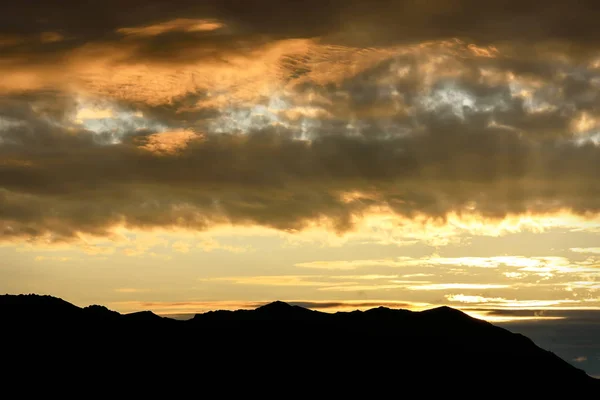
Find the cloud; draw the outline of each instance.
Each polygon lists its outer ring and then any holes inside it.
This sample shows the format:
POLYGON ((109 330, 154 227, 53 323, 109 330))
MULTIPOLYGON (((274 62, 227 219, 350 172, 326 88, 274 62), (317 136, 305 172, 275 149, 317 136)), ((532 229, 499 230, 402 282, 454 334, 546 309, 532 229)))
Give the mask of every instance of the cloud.
POLYGON ((244 285, 286 286, 304 286, 315 287, 319 286, 342 285, 348 284, 345 282, 331 283, 326 281, 325 277, 316 276, 292 275, 271 275, 267 276, 242 276, 232 277, 202 278, 198 280, 201 282, 220 282, 244 285))
POLYGON ((215 250, 220 250, 229 252, 234 253, 242 253, 252 251, 252 248, 249 246, 239 246, 225 245, 220 243, 216 240, 211 238, 207 238, 209 239, 205 239, 198 243, 196 247, 200 248, 206 252, 211 252, 215 250))
POLYGON ((406 287, 402 284, 383 284, 363 285, 359 285, 345 284, 347 285, 333 286, 328 286, 320 288, 318 290, 327 291, 350 292, 354 292, 373 291, 378 290, 383 291, 391 289, 398 289, 406 287))
POLYGON ((539 300, 513 300, 502 298, 491 298, 480 296, 474 296, 459 294, 455 295, 446 295, 445 297, 451 302, 474 304, 482 305, 483 303, 487 307, 528 308, 535 309, 533 308, 540 307, 544 308, 548 307, 580 303, 579 300, 567 299, 539 300))
POLYGON ((457 294, 459 295, 447 295, 446 297, 449 301, 467 303, 478 303, 497 302, 501 302, 506 300, 502 298, 489 298, 481 296, 476 296, 457 294))
POLYGON ((396 275, 384 275, 372 274, 368 274, 366 275, 349 275, 331 276, 332 279, 339 279, 360 280, 376 280, 391 279, 399 277, 396 275))
POLYGON ((152 252, 148 254, 148 255, 153 258, 159 259, 164 261, 168 261, 172 259, 172 256, 167 254, 161 254, 153 252, 152 252))
MULTIPOLYGON (((222 224, 255 225, 295 233, 318 225, 339 235, 354 231, 368 215, 388 215, 417 224, 450 226, 438 236, 422 235, 437 244, 448 244, 456 232, 497 232, 560 225, 598 231, 600 207, 596 166, 600 161, 599 70, 597 57, 590 51, 596 42, 591 17, 582 5, 557 5, 540 15, 522 7, 509 11, 519 16, 518 28, 509 25, 503 2, 492 2, 477 24, 464 24, 465 16, 483 6, 464 0, 449 8, 438 1, 432 6, 420 5, 408 13, 388 0, 378 0, 383 8, 365 7, 361 1, 331 1, 319 15, 305 19, 312 3, 299 7, 261 1, 251 14, 243 7, 211 1, 174 8, 154 1, 144 12, 119 5, 121 19, 94 8, 53 4, 60 11, 48 17, 45 9, 25 13, 16 5, 2 18, 4 62, 0 68, 0 236, 7 240, 75 241, 82 234, 108 237, 116 228, 208 230, 222 224), (41 29, 22 22, 38 16, 46 21, 41 29), (565 28, 563 15, 577 16, 578 25, 565 28)), ((413 244, 422 238, 381 237, 382 241, 413 244)), ((111 0, 102 7, 116 7, 111 0)))
POLYGON ((224 27, 225 25, 219 21, 209 20, 202 20, 179 18, 177 19, 152 25, 130 28, 121 28, 116 31, 125 35, 144 36, 155 36, 170 32, 182 31, 183 32, 202 32, 213 31, 224 27))
MULTIPOLYGON (((303 229, 309 222, 324 219, 337 231, 346 231, 352 228, 355 219, 379 206, 404 217, 445 218, 448 213, 472 207, 472 200, 459 200, 478 197, 472 191, 484 187, 493 192, 507 190, 500 181, 464 176, 456 179, 484 180, 480 183, 464 184, 460 192, 450 186, 453 177, 421 177, 418 185, 411 176, 419 176, 421 168, 414 170, 417 154, 410 149, 412 139, 381 140, 344 137, 326 137, 307 143, 273 132, 264 132, 245 135, 204 135, 202 143, 190 144, 187 138, 173 133, 149 134, 143 146, 123 143, 110 146, 96 145, 93 134, 83 131, 77 137, 77 146, 86 149, 87 158, 72 156, 73 136, 54 135, 52 139, 61 143, 56 151, 69 163, 68 167, 61 164, 40 166, 32 142, 2 147, 7 158, 20 160, 22 165, 5 166, 2 201, 15 217, 37 207, 42 197, 54 193, 52 208, 65 217, 51 223, 64 226, 50 227, 51 222, 43 213, 30 221, 53 233, 62 229, 67 236, 75 234, 69 222, 87 230, 106 230, 119 223, 134 227, 179 225, 197 229, 203 229, 219 222, 254 223, 287 230, 303 229), (120 190, 119 202, 113 197, 103 199, 98 210, 86 203, 76 203, 72 208, 64 196, 75 199, 94 189, 85 186, 88 181, 102 183, 106 194, 120 190), (374 194, 347 202, 346 190, 357 184, 378 186, 374 194), (77 207, 90 208, 90 217, 97 217, 88 228, 76 213, 77 207), (318 190, 326 176, 334 183, 326 192, 318 190), (107 170, 99 168, 106 156, 112 158, 112 168, 107 170), (140 148, 160 153, 161 159, 151 154, 145 155, 140 148), (405 182, 404 190, 393 189, 397 182, 405 182), (160 189, 170 185, 168 195, 160 189), (428 186, 428 181, 438 181, 435 186, 428 186), (150 211, 159 206, 160 214, 150 211), (210 167, 218 160, 219 168, 210 167)), ((492 194, 481 199, 479 213, 489 218, 506 216, 516 204, 492 194), (495 207, 508 208, 500 212, 494 211, 495 207)), ((532 210, 549 211, 533 204, 546 201, 532 192, 521 199, 525 202, 532 202, 532 210)), ((28 131, 16 128, 7 133, 18 141, 24 141, 18 131, 28 131)), ((16 231, 23 221, 22 217, 9 225, 16 231)))
MULTIPOLYGON (((562 284, 562 285, 566 286, 565 290, 568 291, 572 291, 575 289, 582 289, 580 288, 586 289, 591 291, 595 291, 600 289, 600 281, 599 281, 595 279, 594 280, 586 281, 582 281, 570 282, 562 284)), ((597 278, 597 271, 598 270, 594 271, 596 274, 594 277, 597 278)))
POLYGON ((508 278, 514 279, 518 279, 522 278, 526 276, 526 274, 519 272, 505 272, 502 274, 508 278))
POLYGON ((72 257, 64 256, 37 256, 33 259, 37 262, 46 261, 67 262, 73 261, 76 260, 72 257))
POLYGON ((600 247, 592 247, 590 248, 570 248, 571 251, 577 253, 597 254, 600 254, 600 247))
POLYGON ((114 292, 132 294, 137 293, 141 293, 148 292, 148 289, 132 288, 118 288, 114 290, 116 291, 114 292))
POLYGON ((44 43, 50 43, 59 42, 63 40, 64 40, 64 36, 57 32, 42 32, 40 36, 40 40, 44 43))
POLYGON ((176 131, 174 132, 164 132, 152 134, 141 138, 143 140, 143 144, 140 143, 139 148, 149 151, 156 154, 161 154, 165 155, 170 154, 174 154, 188 146, 189 142, 193 140, 201 140, 202 137, 193 132, 187 131, 176 131))
MULTIPOLYGON (((597 271, 594 260, 572 261, 564 257, 545 256, 539 257, 511 256, 471 257, 441 257, 437 255, 416 258, 404 256, 395 258, 384 259, 362 260, 317 261, 297 263, 295 267, 330 270, 354 270, 360 268, 388 267, 393 268, 426 267, 460 267, 494 269, 507 268, 514 268, 518 271, 504 271, 503 276, 510 278, 524 278, 527 272, 538 274, 550 274, 549 277, 555 274, 584 273, 593 273, 597 271)), ((409 277, 415 275, 405 275, 409 277)))
POLYGON ((174 250, 181 253, 188 253, 190 250, 190 244, 182 241, 178 241, 174 243, 171 246, 173 249, 174 250))
MULTIPOLYGON (((406 265, 401 257, 401 262, 393 259, 365 260, 333 261, 316 261, 299 263, 295 264, 296 267, 317 269, 336 270, 352 270, 363 267, 375 267, 379 266, 390 267, 406 265)), ((411 259, 407 257, 408 261, 411 259)))
POLYGON ((127 256, 136 257, 148 255, 152 257, 159 258, 170 259, 170 255, 160 255, 155 252, 154 251, 150 252, 151 249, 159 247, 160 248, 167 248, 169 244, 168 240, 162 237, 158 236, 146 236, 137 238, 133 240, 129 240, 132 246, 123 248, 121 252, 127 256))
MULTIPOLYGON (((395 289, 405 291, 420 292, 466 290, 479 292, 493 290, 513 292, 522 287, 530 288, 535 287, 542 290, 546 288, 555 289, 567 288, 571 291, 582 289, 582 295, 589 294, 597 287, 593 282, 571 282, 567 283, 555 282, 545 284, 533 283, 521 283, 517 284, 501 283, 486 283, 458 282, 433 283, 428 280, 410 280, 396 279, 395 276, 374 274, 365 275, 273 275, 239 276, 200 278, 199 282, 244 285, 254 285, 288 287, 312 287, 320 291, 354 292, 367 291, 383 291, 395 289)), ((449 294, 445 297, 452 302, 473 303, 510 303, 517 302, 499 297, 491 298, 478 295, 449 294)), ((550 305, 568 302, 583 304, 590 298, 586 295, 586 298, 553 301, 548 303, 550 305)), ((452 271, 446 273, 440 272, 437 279, 451 279, 452 271)))
POLYGON ((583 309, 575 307, 556 307, 552 308, 541 309, 535 308, 531 309, 521 308, 479 309, 475 308, 472 310, 481 311, 485 311, 488 315, 502 317, 532 317, 546 317, 564 320, 566 322, 573 326, 580 325, 598 325, 600 321, 600 312, 596 309, 583 309))
POLYGON ((497 289, 501 289, 510 287, 510 285, 500 284, 483 284, 461 283, 441 283, 439 284, 432 284, 416 285, 408 286, 407 289, 412 290, 425 290, 423 291, 440 290, 459 289, 468 290, 480 290, 497 289))
POLYGON ((426 281, 416 281, 412 280, 406 281, 390 279, 390 276, 382 275, 340 275, 336 276, 322 275, 261 275, 257 276, 244 276, 200 278, 199 282, 224 283, 240 285, 253 285, 291 287, 313 287, 323 291, 338 291, 343 292, 360 291, 381 290, 407 288, 411 288, 416 283, 429 283, 426 281), (358 282, 368 280, 368 284, 358 282))

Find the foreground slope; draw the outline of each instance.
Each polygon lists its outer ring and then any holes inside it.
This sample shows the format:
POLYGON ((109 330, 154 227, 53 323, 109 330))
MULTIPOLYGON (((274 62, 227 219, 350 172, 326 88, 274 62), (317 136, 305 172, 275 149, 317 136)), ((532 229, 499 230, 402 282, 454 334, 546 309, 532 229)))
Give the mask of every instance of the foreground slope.
POLYGON ((179 379, 192 373, 198 379, 226 379, 236 382, 262 375, 268 387, 289 379, 304 389, 325 385, 339 394, 359 390, 379 391, 400 385, 404 388, 438 389, 442 387, 449 393, 458 393, 474 383, 498 390, 531 390, 537 393, 548 392, 590 393, 599 389, 598 381, 553 354, 538 347, 529 339, 447 307, 415 312, 378 307, 371 310, 328 314, 276 301, 253 310, 219 311, 198 314, 190 321, 177 321, 146 312, 123 315, 99 306, 80 308, 59 299, 47 296, 22 295, 18 296, 0 296, 0 315, 5 343, 10 343, 4 353, 5 362, 28 365, 28 377, 43 372, 46 377, 51 371, 35 368, 44 363, 76 366, 75 371, 122 373, 130 376, 141 372, 157 374, 164 380, 173 373, 179 379), (345 385, 334 384, 342 378, 345 385))

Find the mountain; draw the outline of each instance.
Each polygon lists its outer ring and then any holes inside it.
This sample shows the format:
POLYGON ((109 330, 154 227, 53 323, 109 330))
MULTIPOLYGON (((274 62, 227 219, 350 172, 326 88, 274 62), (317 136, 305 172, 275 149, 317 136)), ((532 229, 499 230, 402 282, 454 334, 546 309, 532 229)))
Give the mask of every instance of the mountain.
POLYGON ((309 392, 327 397, 367 393, 371 399, 396 391, 399 398, 409 393, 459 395, 469 397, 469 393, 487 396, 491 393, 574 394, 589 394, 600 389, 600 382, 550 352, 540 348, 527 338, 448 307, 441 307, 419 312, 381 307, 363 311, 324 313, 277 301, 252 310, 216 311, 199 314, 187 321, 179 321, 144 312, 123 315, 100 306, 81 308, 54 297, 30 295, 0 296, 1 332, 6 345, 2 361, 15 374, 14 379, 47 378, 59 373, 64 378, 63 366, 69 366, 72 376, 88 372, 88 377, 113 376, 102 385, 109 387, 139 374, 156 377, 160 381, 189 379, 211 385, 222 382, 221 390, 231 395, 242 389, 247 393, 276 392, 283 398, 309 392), (62 367, 57 370, 39 367, 49 363, 62 367), (19 376, 17 365, 26 368, 27 373, 19 376), (473 386, 485 388, 486 392, 474 391, 473 386))

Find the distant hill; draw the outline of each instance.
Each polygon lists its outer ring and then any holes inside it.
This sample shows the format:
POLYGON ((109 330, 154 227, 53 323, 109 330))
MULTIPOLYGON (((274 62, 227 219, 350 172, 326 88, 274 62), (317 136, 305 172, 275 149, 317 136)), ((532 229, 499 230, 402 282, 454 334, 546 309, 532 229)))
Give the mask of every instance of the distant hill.
MULTIPOLYGON (((3 354, 4 365, 27 366, 27 374, 19 375, 16 367, 11 369, 16 379, 34 376, 51 377, 54 372, 48 365, 70 365, 75 373, 125 374, 129 376, 144 372, 163 380, 174 375, 181 379, 185 376, 214 383, 216 379, 229 380, 232 390, 242 390, 235 384, 261 376, 265 390, 273 391, 278 384, 294 385, 297 389, 288 387, 280 393, 292 393, 296 390, 327 390, 337 396, 364 393, 384 393, 388 390, 432 392, 442 391, 449 395, 460 394, 473 385, 487 387, 488 393, 563 393, 599 393, 600 382, 553 354, 540 348, 525 336, 516 334, 448 307, 441 307, 419 312, 381 307, 363 311, 324 313, 277 301, 252 310, 216 311, 198 314, 192 320, 182 321, 161 317, 149 312, 120 314, 100 306, 78 307, 55 297, 31 295, 0 296, 0 317, 3 340, 7 345, 3 354)), ((104 384, 115 384, 111 379, 104 384)))

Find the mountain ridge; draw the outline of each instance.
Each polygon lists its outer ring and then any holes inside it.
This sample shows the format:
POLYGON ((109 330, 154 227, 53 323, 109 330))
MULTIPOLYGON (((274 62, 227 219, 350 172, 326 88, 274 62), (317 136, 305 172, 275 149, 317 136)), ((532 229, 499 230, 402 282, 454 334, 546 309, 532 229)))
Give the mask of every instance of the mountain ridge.
POLYGON ((466 374, 485 384, 497 384, 500 380, 510 387, 525 386, 539 391, 539 380, 550 382, 552 388, 584 391, 600 389, 600 382, 552 353, 540 348, 530 339, 446 306, 419 311, 378 307, 363 311, 326 313, 279 301, 268 303, 251 310, 219 310, 196 314, 192 319, 183 321, 159 316, 149 311, 121 314, 98 305, 81 308, 56 297, 31 295, 2 295, 0 299, 0 316, 3 323, 3 332, 20 352, 35 360, 60 357, 92 368, 98 360, 127 356, 139 368, 152 365, 159 369, 191 359, 201 360, 206 365, 219 365, 224 369, 231 362, 252 372, 252 360, 261 360, 284 369, 295 370, 307 362, 324 374, 346 370, 353 364, 369 382, 381 379, 403 379, 408 385, 424 378, 422 371, 442 369, 445 374, 436 376, 437 381, 454 382, 466 374), (396 360, 394 372, 365 366, 383 365, 391 359, 396 360), (35 333, 36 340, 28 340, 35 333))

